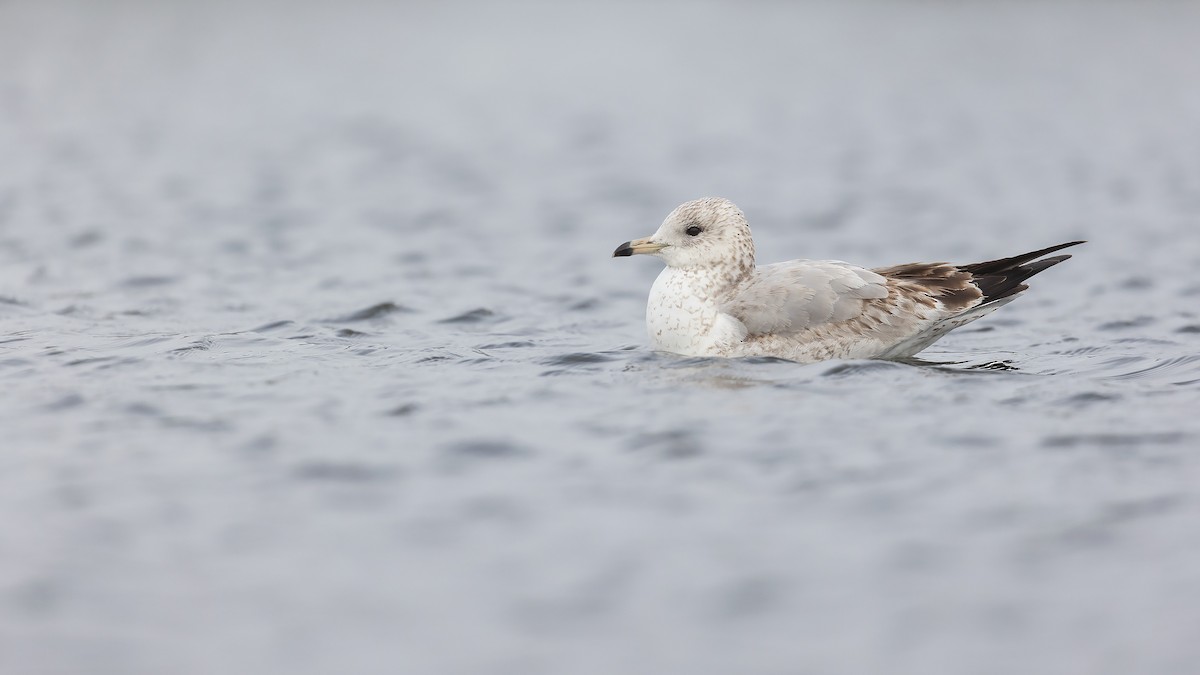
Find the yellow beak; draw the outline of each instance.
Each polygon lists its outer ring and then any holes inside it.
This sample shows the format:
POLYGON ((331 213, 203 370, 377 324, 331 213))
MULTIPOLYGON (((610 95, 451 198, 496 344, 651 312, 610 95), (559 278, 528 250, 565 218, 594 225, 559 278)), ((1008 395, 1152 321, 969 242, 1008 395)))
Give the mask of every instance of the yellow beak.
POLYGON ((652 241, 649 237, 640 239, 629 241, 622 244, 614 251, 613 257, 625 257, 637 254, 650 254, 658 252, 668 245, 652 241))

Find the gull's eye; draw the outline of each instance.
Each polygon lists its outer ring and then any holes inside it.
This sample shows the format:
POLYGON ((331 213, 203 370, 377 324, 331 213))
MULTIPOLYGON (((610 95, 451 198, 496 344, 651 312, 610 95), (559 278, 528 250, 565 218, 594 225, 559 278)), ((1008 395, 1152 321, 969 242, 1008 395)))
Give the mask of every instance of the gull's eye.
POLYGON ((696 236, 702 232, 702 228, 698 226, 692 226, 687 228, 685 231, 689 236, 696 236))

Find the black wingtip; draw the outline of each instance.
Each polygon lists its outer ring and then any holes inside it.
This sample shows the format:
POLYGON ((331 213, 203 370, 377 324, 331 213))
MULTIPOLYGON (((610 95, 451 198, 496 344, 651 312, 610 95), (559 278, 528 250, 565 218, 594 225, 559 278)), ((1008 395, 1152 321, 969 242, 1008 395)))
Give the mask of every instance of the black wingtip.
POLYGON ((1029 287, 1022 282, 1037 274, 1072 257, 1068 254, 1042 258, 1045 254, 1087 242, 1081 240, 1070 242, 1009 258, 968 265, 960 268, 972 273, 972 283, 982 291, 984 303, 993 302, 1020 293, 1029 287))
POLYGON ((1015 268, 1019 266, 1059 250, 1087 243, 1087 240, 1076 240, 1011 257, 959 266, 962 269, 976 275, 992 274, 1015 268))

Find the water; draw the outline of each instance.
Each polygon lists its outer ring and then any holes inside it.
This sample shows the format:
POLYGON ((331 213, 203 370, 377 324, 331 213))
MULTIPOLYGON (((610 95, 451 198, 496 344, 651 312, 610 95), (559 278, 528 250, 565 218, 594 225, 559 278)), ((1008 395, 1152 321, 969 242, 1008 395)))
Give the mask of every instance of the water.
POLYGON ((1194 4, 873 4, 505 5, 79 2, 0 5, 0 670, 6 673, 735 673, 1189 673, 1195 667, 1200 606, 1200 123, 1200 12, 1194 4), (1086 237, 1074 259, 1038 277, 1026 297, 925 351, 925 364, 694 360, 650 351, 643 329, 644 302, 657 261, 608 258, 617 243, 650 233, 677 203, 709 194, 734 198, 754 226, 761 261, 828 256, 876 266, 929 258, 970 262, 1086 237))

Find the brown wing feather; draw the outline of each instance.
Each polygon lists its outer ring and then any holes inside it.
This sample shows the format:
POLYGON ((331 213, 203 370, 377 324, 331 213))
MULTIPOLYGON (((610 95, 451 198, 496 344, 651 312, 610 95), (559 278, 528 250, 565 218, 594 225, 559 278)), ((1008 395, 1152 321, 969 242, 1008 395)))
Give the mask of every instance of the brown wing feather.
POLYGON ((925 297, 930 304, 937 301, 952 312, 962 311, 973 306, 1008 297, 1029 288, 1023 282, 1032 276, 1071 257, 1063 255, 1037 260, 1044 255, 1086 242, 1074 241, 1011 257, 966 265, 954 265, 947 263, 912 263, 873 270, 888 279, 889 286, 896 287, 898 291, 915 299, 925 297))
POLYGON ((973 275, 963 269, 948 263, 911 263, 873 270, 888 279, 888 285, 898 293, 908 297, 917 302, 930 305, 939 302, 949 310, 955 312, 964 310, 979 303, 985 294, 973 282, 973 275))

